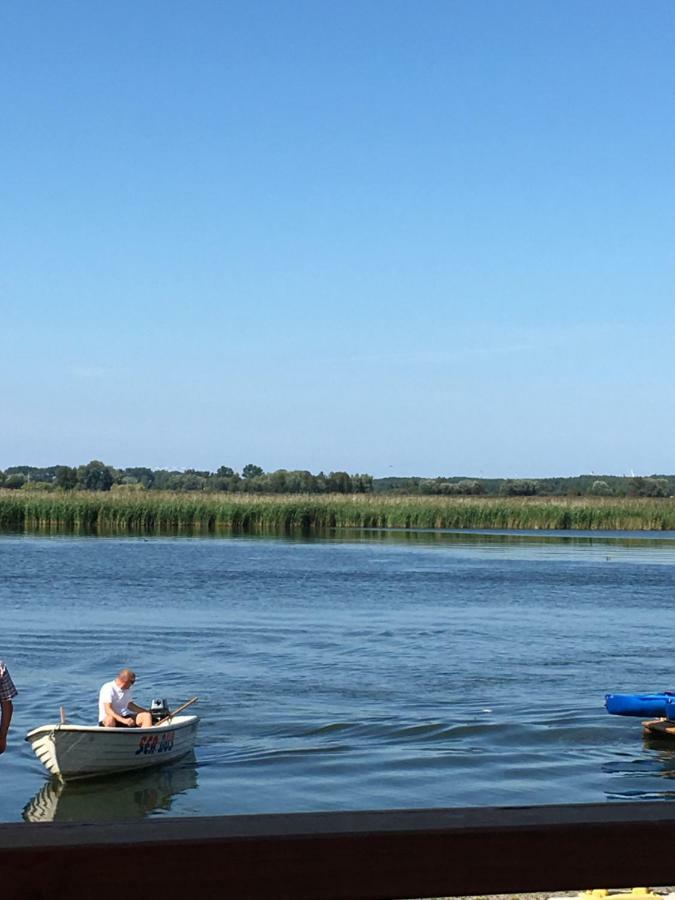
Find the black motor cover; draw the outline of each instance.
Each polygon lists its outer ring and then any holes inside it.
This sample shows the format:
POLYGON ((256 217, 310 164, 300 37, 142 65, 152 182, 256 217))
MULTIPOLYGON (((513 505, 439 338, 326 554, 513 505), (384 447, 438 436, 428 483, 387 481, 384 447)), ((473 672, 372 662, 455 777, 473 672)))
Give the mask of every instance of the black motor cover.
POLYGON ((153 725, 170 714, 168 707, 165 699, 154 698, 151 702, 150 709, 153 725))

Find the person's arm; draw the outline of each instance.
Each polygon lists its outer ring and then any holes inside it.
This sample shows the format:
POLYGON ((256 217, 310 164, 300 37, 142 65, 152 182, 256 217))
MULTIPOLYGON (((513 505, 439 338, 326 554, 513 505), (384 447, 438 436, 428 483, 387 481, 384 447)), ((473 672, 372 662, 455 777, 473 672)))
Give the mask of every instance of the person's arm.
POLYGON ((133 717, 126 717, 119 714, 115 712, 110 702, 104 702, 104 708, 106 715, 106 717, 110 716, 116 721, 120 723, 125 725, 134 724, 135 719, 134 721, 133 717))
POLYGON ((145 708, 139 706, 134 702, 132 701, 127 704, 127 708, 132 711, 136 713, 140 713, 149 712, 149 710, 145 708))
POLYGON ((13 704, 11 700, 0 701, 1 714, 0 727, 0 753, 5 752, 7 740, 7 735, 13 712, 13 704))

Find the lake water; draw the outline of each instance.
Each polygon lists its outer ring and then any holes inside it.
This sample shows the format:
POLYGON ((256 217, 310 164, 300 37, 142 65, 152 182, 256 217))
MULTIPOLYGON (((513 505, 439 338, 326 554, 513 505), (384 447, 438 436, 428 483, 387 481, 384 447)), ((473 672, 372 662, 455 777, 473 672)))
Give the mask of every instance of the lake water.
POLYGON ((526 534, 356 532, 337 539, 0 537, 1 650, 19 690, 7 753, 0 757, 0 820, 89 819, 318 810, 584 802, 675 797, 675 749, 643 740, 639 720, 607 716, 603 708, 604 692, 675 689, 675 662, 670 644, 675 631, 675 535, 526 534), (137 670, 136 698, 141 705, 165 696, 172 707, 197 693, 201 720, 195 756, 156 771, 64 786, 50 779, 22 737, 30 728, 56 720, 62 704, 72 722, 95 723, 98 688, 127 663, 137 670))

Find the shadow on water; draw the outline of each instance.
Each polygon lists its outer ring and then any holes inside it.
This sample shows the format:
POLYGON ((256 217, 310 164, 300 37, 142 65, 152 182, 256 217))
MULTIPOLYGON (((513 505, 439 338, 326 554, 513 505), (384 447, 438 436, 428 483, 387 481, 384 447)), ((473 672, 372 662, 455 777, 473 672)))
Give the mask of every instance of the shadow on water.
POLYGON ((169 811, 175 797, 197 787, 198 783, 195 757, 193 753, 177 763, 141 772, 121 774, 111 777, 65 783, 56 778, 48 780, 23 808, 22 817, 27 822, 78 821, 97 821, 142 818, 160 811, 169 811))

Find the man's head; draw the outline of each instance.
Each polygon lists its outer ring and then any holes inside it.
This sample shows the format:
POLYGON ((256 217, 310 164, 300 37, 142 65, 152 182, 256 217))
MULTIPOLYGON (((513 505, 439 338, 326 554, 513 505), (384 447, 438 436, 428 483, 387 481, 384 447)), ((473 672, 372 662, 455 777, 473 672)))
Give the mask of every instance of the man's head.
POLYGON ((116 681, 120 688, 127 690, 135 683, 136 677, 135 673, 131 670, 126 668, 119 671, 116 681))

